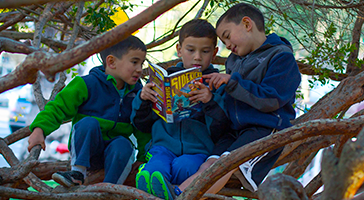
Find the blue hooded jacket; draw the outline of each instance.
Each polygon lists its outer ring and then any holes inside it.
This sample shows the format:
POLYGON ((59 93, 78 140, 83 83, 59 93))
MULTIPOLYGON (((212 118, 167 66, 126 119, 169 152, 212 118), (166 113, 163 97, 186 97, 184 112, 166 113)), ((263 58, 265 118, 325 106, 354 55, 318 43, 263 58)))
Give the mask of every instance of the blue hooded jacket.
POLYGON ((285 39, 280 37, 275 34, 267 35, 266 41, 259 48, 243 57, 238 56, 234 54, 230 54, 225 64, 227 73, 232 75, 225 89, 225 100, 227 111, 232 122, 232 129, 239 130, 249 126, 263 126, 280 130, 291 126, 290 120, 295 119, 295 111, 292 105, 295 100, 295 93, 301 81, 301 76, 291 48, 291 44, 285 39))
POLYGON ((93 117, 99 121, 103 139, 108 140, 118 136, 123 136, 127 139, 133 133, 137 139, 138 147, 138 160, 145 161, 144 152, 144 148, 150 139, 150 133, 143 133, 135 128, 131 123, 130 119, 132 102, 138 92, 143 87, 139 82, 134 85, 126 85, 125 93, 121 95, 116 87, 116 80, 110 75, 105 75, 105 70, 103 66, 92 68, 88 76, 76 76, 64 89, 59 92, 54 100, 47 103, 44 110, 37 115, 30 127, 31 132, 36 127, 42 128, 45 136, 50 134, 55 130, 65 121, 72 119, 72 125, 76 124, 80 120, 85 117, 93 117))
MULTIPOLYGON (((146 147, 148 151, 152 146, 164 146, 177 156, 184 154, 203 154, 210 155, 215 143, 229 126, 227 115, 225 111, 222 97, 223 87, 222 89, 214 93, 210 101, 202 105, 202 113, 191 118, 183 119, 182 121, 174 123, 167 123, 152 110, 152 102, 143 100, 140 97, 140 92, 138 93, 133 102, 133 109, 131 119, 134 125, 143 132, 151 132, 152 138, 150 145, 146 147)), ((180 61, 175 67, 171 67, 167 69, 168 74, 185 69, 180 61)), ((203 74, 207 74, 219 71, 211 65, 201 73, 203 74)))

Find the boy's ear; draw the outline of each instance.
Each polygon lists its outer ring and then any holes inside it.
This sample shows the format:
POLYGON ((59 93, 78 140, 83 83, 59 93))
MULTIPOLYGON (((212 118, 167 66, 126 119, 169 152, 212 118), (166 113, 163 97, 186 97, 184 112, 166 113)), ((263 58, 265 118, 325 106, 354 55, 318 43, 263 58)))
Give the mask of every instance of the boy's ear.
POLYGON ((215 47, 213 56, 212 60, 214 60, 216 56, 219 49, 218 47, 215 47))
POLYGON ((251 18, 246 16, 242 18, 241 23, 246 29, 247 31, 251 31, 253 27, 253 22, 251 18))
POLYGON ((178 57, 179 57, 183 56, 181 54, 181 49, 182 47, 179 42, 178 42, 176 46, 177 53, 178 57))
POLYGON ((107 67, 111 67, 109 68, 114 69, 116 68, 115 65, 116 57, 112 55, 108 55, 106 58, 106 63, 107 67))

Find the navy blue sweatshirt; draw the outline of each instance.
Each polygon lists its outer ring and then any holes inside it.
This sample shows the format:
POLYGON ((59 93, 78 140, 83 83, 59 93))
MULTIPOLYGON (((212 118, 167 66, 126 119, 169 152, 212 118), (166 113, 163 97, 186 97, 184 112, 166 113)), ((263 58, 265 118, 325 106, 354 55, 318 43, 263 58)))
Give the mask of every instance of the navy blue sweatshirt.
POLYGON ((249 126, 263 126, 280 130, 291 126, 290 120, 295 119, 295 111, 292 105, 295 100, 295 94, 301 80, 301 76, 289 42, 285 39, 280 37, 275 34, 267 35, 266 41, 259 48, 243 57, 238 56, 231 53, 226 62, 226 69, 228 74, 231 74, 231 78, 225 88, 225 100, 227 111, 232 122, 232 129, 239 130, 249 126))

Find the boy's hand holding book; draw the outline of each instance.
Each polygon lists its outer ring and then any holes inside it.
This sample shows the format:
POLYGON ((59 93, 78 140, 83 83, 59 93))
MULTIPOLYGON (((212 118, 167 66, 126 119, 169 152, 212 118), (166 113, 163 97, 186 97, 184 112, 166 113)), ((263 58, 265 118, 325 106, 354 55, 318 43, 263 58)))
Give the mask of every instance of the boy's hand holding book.
POLYGON ((189 98, 189 100, 193 103, 198 103, 199 101, 203 103, 206 103, 210 101, 212 97, 212 94, 210 90, 207 86, 200 82, 197 82, 197 81, 193 84, 199 89, 193 90, 191 90, 188 94, 192 95, 189 98))
POLYGON ((158 100, 157 99, 156 96, 158 95, 157 92, 155 92, 152 88, 156 85, 153 83, 147 83, 143 88, 141 92, 140 97, 143 100, 149 100, 154 103, 158 100))

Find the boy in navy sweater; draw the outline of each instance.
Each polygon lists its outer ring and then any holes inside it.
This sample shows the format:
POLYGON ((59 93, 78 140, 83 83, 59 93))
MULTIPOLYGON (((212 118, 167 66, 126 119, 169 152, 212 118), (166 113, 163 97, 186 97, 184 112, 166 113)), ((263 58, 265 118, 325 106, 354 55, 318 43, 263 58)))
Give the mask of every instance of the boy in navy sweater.
POLYGON ((44 151, 45 147, 44 138, 58 128, 65 121, 72 119, 72 131, 70 136, 69 145, 71 156, 71 171, 54 173, 52 177, 55 181, 66 187, 82 184, 86 177, 86 170, 105 169, 105 175, 104 182, 115 183, 122 184, 126 178, 134 161, 134 148, 128 137, 133 133, 137 139, 139 152, 137 158, 138 161, 143 162, 145 153, 144 148, 146 144, 150 139, 150 134, 145 134, 137 130, 130 122, 131 108, 132 102, 138 91, 143 87, 138 81, 142 73, 142 64, 145 60, 146 54, 146 48, 143 42, 135 36, 131 36, 111 47, 100 52, 101 57, 103 62, 103 66, 92 68, 88 76, 76 77, 61 91, 57 95, 54 101, 49 101, 44 110, 39 113, 30 126, 31 134, 28 141, 29 143, 28 150, 30 151, 33 146, 40 144, 44 151))
MULTIPOLYGON (((210 88, 218 88, 225 84, 224 100, 231 123, 232 133, 224 135, 214 148, 213 155, 200 167, 205 169, 217 160, 220 155, 226 154, 242 146, 291 126, 290 120, 295 119, 295 111, 292 105, 295 100, 295 93, 301 81, 300 73, 292 51, 291 44, 284 38, 280 37, 275 34, 265 35, 264 18, 261 12, 256 8, 248 4, 240 3, 231 8, 219 18, 216 27, 217 35, 226 46, 232 52, 226 62, 226 74, 215 73, 203 76, 209 83, 210 88)), ((207 193, 216 193, 222 188, 233 173, 239 178, 245 188, 255 192, 278 158, 283 148, 279 148, 243 163, 240 167, 227 174, 221 182, 217 182, 207 193)), ((194 175, 179 188, 183 189, 204 169, 200 169, 198 173, 194 175)))
MULTIPOLYGON (((137 128, 144 132, 151 132, 152 136, 151 144, 148 148, 148 161, 145 165, 140 167, 140 171, 137 175, 136 180, 136 184, 137 188, 164 199, 174 199, 179 192, 177 187, 172 188, 171 184, 179 185, 186 179, 197 171, 200 166, 211 153, 215 142, 220 135, 228 125, 228 119, 225 113, 222 98, 218 93, 212 93, 205 84, 197 82, 199 90, 195 90, 188 93, 193 96, 188 99, 193 102, 200 102, 202 105, 202 111, 192 117, 183 120, 179 122, 168 124, 161 118, 152 111, 152 102, 157 101, 156 97, 157 93, 151 88, 155 85, 151 83, 146 84, 142 90, 133 101, 133 106, 132 121, 137 128)), ((167 69, 168 73, 172 73, 177 71, 196 66, 201 67, 202 74, 208 74, 219 72, 210 64, 219 49, 216 47, 217 39, 215 29, 211 24, 204 20, 199 19, 187 22, 181 29, 177 46, 177 52, 182 61, 175 66, 167 69)))

